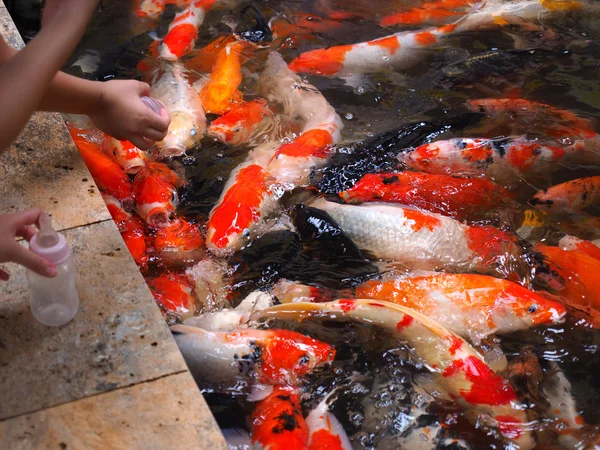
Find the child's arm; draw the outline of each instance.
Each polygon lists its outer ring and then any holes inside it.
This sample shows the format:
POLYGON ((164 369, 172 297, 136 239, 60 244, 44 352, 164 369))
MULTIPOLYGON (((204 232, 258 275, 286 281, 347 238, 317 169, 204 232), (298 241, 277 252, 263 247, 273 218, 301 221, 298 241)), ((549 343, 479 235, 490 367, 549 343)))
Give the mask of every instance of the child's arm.
POLYGON ((66 61, 83 34, 86 25, 94 10, 98 0, 52 0, 46 2, 53 12, 46 15, 43 28, 27 47, 13 57, 0 68, 0 138, 0 149, 5 149, 13 142, 38 106, 57 72, 66 61))

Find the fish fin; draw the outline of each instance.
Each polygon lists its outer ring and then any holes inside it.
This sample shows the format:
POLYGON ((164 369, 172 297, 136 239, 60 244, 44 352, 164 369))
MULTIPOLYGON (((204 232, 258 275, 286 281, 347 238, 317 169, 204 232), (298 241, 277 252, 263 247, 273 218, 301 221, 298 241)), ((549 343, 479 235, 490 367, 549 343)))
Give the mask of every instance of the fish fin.
POLYGON ((453 401, 449 394, 445 390, 441 390, 440 386, 441 386, 439 379, 441 375, 433 373, 419 373, 413 376, 413 382, 417 385, 430 395, 436 399, 450 402, 454 402, 453 401))
POLYGON ((258 383, 253 385, 250 394, 246 397, 246 401, 251 402, 257 402, 263 400, 269 396, 273 391, 274 387, 271 385, 266 385, 258 383))
POLYGON ((86 74, 90 74, 95 73, 99 66, 101 59, 100 55, 97 51, 93 50, 87 50, 84 54, 79 57, 72 65, 71 67, 79 67, 82 73, 86 74))
POLYGON ((248 431, 240 428, 229 428, 225 429, 220 429, 230 450, 250 450, 252 447, 252 440, 250 435, 248 431))
POLYGON ((371 91, 375 89, 375 84, 366 74, 356 73, 351 74, 340 74, 339 78, 343 80, 347 86, 351 87, 359 95, 367 91, 371 91))

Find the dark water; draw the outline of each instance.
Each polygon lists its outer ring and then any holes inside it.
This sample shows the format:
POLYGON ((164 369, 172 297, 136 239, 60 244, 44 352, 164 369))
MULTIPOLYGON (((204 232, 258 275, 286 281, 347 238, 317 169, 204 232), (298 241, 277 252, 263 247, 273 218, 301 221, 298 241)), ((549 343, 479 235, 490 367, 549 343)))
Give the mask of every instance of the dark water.
MULTIPOLYGON (((326 168, 314 174, 313 182, 322 192, 335 193, 353 185, 365 173, 398 170, 396 155, 404 148, 439 139, 475 136, 491 138, 502 136, 502 129, 481 136, 487 117, 466 110, 465 99, 502 96, 517 89, 521 97, 571 111, 584 118, 595 119, 600 107, 600 22, 595 15, 568 13, 546 23, 554 32, 552 39, 543 33, 515 28, 466 33, 449 38, 426 54, 417 65, 405 72, 368 75, 363 85, 350 87, 338 78, 307 77, 333 105, 344 122, 343 141, 326 168)), ((304 384, 304 413, 308 413, 326 394, 337 388, 338 394, 332 408, 351 438, 354 448, 375 449, 399 448, 400 437, 431 424, 452 423, 447 432, 474 448, 502 448, 505 444, 490 432, 469 425, 453 404, 432 400, 416 422, 413 417, 415 400, 413 377, 424 371, 410 359, 404 346, 394 347, 380 331, 347 324, 318 323, 301 327, 301 332, 336 344, 338 355, 332 367, 314 372, 304 384), (363 376, 358 382, 350 376, 353 371, 363 376)), ((240 299, 255 289, 267 290, 282 277, 332 290, 347 289, 379 272, 373 261, 342 234, 334 222, 305 207, 295 205, 291 197, 286 208, 299 232, 275 231, 260 238, 230 259, 232 299, 240 299), (307 217, 318 217, 324 227, 316 231, 310 228, 307 217)), ((600 378, 599 333, 568 319, 564 324, 512 334, 498 339, 510 362, 531 344, 545 373, 553 361, 559 365, 572 385, 572 395, 587 426, 600 424, 600 378)), ((65 70, 91 79, 142 78, 135 68, 152 40, 149 30, 162 37, 175 11, 169 6, 160 23, 146 30, 131 22, 127 2, 105 1, 65 70), (89 74, 70 66, 81 56, 92 51, 99 56, 99 66, 89 74)), ((205 139, 201 148, 192 150, 185 159, 172 164, 183 166, 188 183, 179 191, 181 202, 177 213, 203 223, 218 198, 231 170, 244 160, 249 148, 231 148, 205 139)), ((210 11, 201 30, 197 48, 233 31, 269 46, 269 30, 258 26, 278 14, 316 13, 316 2, 263 0, 255 2, 241 2, 235 9, 210 11)), ((346 11, 370 12, 372 19, 349 19, 339 28, 313 34, 310 40, 297 39, 297 46, 291 49, 289 40, 282 42, 278 49, 287 62, 305 50, 372 39, 391 33, 378 25, 378 18, 401 7, 395 1, 364 2, 331 3, 346 11)), ((222 427, 246 427, 251 405, 241 400, 206 394, 212 409, 222 427)), ((597 167, 565 167, 535 185, 523 182, 514 189, 522 206, 514 214, 519 218, 527 198, 540 188, 585 175, 598 174, 597 167)), ((36 34, 36 14, 15 2, 7 2, 25 37, 36 34)), ((600 230, 589 226, 591 215, 561 217, 584 238, 600 238, 600 230)), ((530 244, 542 239, 555 246, 560 235, 558 219, 533 233, 530 244)), ((535 137, 542 131, 530 123, 521 132, 535 137)), ((492 223, 511 229, 518 227, 519 220, 499 223, 497 217, 492 223)), ((557 434, 550 434, 539 441, 557 444, 557 434)), ((252 94, 252 84, 245 81, 246 94, 252 94)), ((145 275, 155 275, 159 265, 145 275)))

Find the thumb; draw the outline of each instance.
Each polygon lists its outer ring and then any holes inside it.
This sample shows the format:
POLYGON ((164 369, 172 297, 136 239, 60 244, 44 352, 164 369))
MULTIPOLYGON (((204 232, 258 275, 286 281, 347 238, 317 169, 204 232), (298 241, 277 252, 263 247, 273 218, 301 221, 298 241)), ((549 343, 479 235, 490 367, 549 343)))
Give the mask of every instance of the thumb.
POLYGON ((137 86, 136 89, 139 95, 142 96, 149 96, 150 94, 151 88, 149 84, 142 82, 137 82, 137 86))
POLYGON ((12 256, 11 260, 44 277, 53 277, 57 275, 56 269, 51 262, 35 254, 23 246, 15 242, 15 246, 12 252, 12 256))

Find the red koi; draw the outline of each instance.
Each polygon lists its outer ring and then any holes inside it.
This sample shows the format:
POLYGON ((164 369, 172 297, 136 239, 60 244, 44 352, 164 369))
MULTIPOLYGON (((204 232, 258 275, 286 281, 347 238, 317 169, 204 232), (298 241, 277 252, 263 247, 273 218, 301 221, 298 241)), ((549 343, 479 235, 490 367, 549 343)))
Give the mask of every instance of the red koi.
POLYGON ((147 283, 158 305, 164 310, 175 313, 182 319, 193 316, 196 311, 195 300, 192 287, 189 281, 185 275, 174 273, 165 273, 155 278, 148 280, 147 283))
POLYGON ((381 26, 386 27, 402 24, 414 24, 433 23, 438 24, 446 19, 450 17, 454 17, 465 14, 464 8, 472 5, 472 2, 465 0, 438 0, 430 3, 422 3, 419 7, 386 16, 380 22, 381 26))
POLYGON ((238 145, 247 143, 259 131, 266 118, 272 119, 273 115, 267 105, 265 100, 260 99, 250 102, 242 103, 234 106, 227 112, 213 121, 208 128, 208 136, 213 137, 226 144, 231 145, 238 145))
POLYGON ((558 246, 562 249, 567 251, 576 250, 588 255, 599 260, 600 260, 600 246, 598 240, 592 242, 584 240, 571 236, 567 235, 560 239, 558 246))
POLYGON ((166 258, 170 261, 181 262, 186 264, 198 261, 204 256, 203 248, 204 244, 204 239, 201 234, 199 227, 181 218, 173 219, 170 224, 157 230, 155 239, 153 245, 156 251, 160 253, 162 257, 166 258))
POLYGON ((146 154, 128 141, 120 141, 114 138, 108 136, 103 145, 103 151, 122 167, 122 168, 126 174, 137 174, 145 164, 146 154))
POLYGON ((175 210, 175 203, 177 203, 177 186, 181 183, 178 177, 167 165, 157 162, 149 162, 135 177, 133 185, 133 189, 136 196, 136 210, 151 228, 159 228, 168 225, 170 222, 169 218, 175 210))

